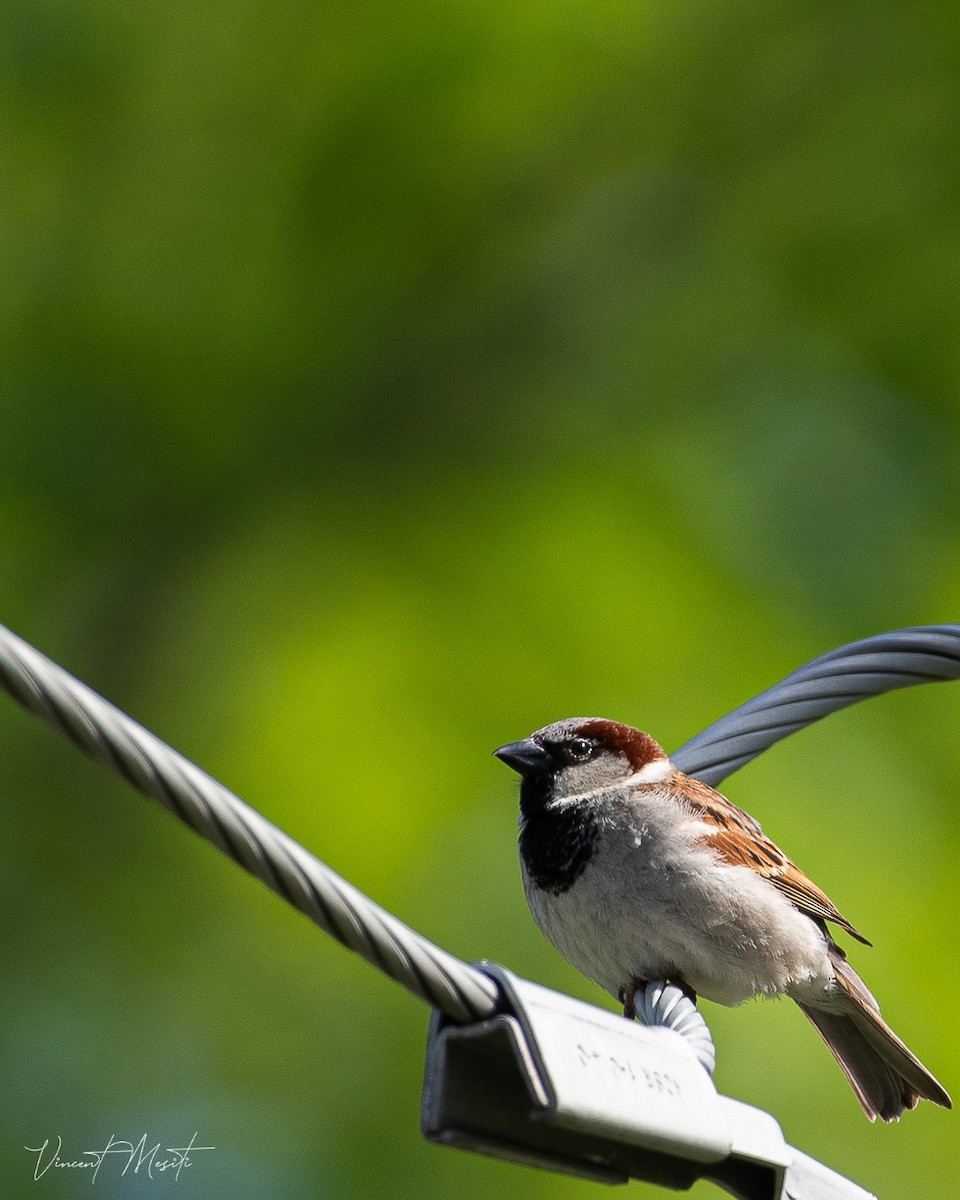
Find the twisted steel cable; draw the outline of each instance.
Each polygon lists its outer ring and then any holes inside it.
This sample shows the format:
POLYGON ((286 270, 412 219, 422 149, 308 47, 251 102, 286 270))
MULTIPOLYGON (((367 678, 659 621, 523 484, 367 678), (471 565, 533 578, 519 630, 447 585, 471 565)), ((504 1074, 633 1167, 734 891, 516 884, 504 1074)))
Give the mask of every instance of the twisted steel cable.
POLYGON ((814 659, 697 734, 670 756, 678 768, 713 786, 750 761, 779 740, 832 713, 871 696, 916 684, 960 679, 960 624, 916 626, 878 635, 837 648, 814 659))
POLYGON ((711 1033, 705 1019, 694 1003, 678 985, 655 981, 647 984, 642 991, 638 991, 634 999, 634 1011, 638 1020, 646 1026, 668 1028, 683 1036, 708 1074, 712 1075, 716 1065, 716 1052, 711 1033))
MULTIPOLYGON (((498 1009, 497 987, 491 978, 429 941, 364 895, 198 767, 10 631, 0 625, 0 684, 19 704, 172 813, 345 946, 454 1020, 464 1022, 487 1018, 498 1009)), ((680 768, 710 783, 718 782, 780 739, 815 720, 866 697, 910 684, 960 678, 960 624, 901 630, 860 641, 822 655, 701 732, 671 756, 680 768)), ((702 1044, 705 1027, 689 1000, 656 983, 636 1006, 641 1019, 669 1025, 690 1036, 704 1064, 711 1055, 702 1044)))
POLYGON ((498 994, 492 979, 427 940, 360 892, 206 773, 15 635, 0 625, 0 682, 13 698, 95 760, 112 769, 140 791, 155 800, 335 938, 422 999, 457 1021, 471 1021, 494 1013, 498 994))

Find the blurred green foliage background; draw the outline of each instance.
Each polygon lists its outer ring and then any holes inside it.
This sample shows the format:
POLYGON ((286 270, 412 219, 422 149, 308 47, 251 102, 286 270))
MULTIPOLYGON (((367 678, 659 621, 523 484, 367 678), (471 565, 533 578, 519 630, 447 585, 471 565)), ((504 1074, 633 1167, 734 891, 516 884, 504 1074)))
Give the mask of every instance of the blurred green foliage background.
MULTIPOLYGON (((670 748, 821 650, 906 624, 960 620, 960 23, 948 2, 831 5, 647 0, 389 4, 379 0, 126 4, 113 0, 6 0, 0 11, 0 531, 2 620, 181 749, 370 894, 449 949, 606 1003, 541 940, 524 908, 515 853, 516 783, 488 751, 560 715, 600 713, 647 727, 670 748)), ((587 1197, 596 1187, 425 1145, 417 1130, 426 1009, 322 935, 177 823, 0 699, 0 1192, 62 1198, 91 1193, 85 1172, 51 1171, 35 1184, 27 1147, 59 1134, 73 1156, 117 1136, 216 1146, 176 1183, 100 1173, 97 1196, 263 1197, 587 1197)), ((904 691, 837 716, 779 746, 726 785, 876 943, 853 954, 893 1025, 959 1095, 957 853, 960 848, 960 684, 904 691)), ((789 1140, 885 1197, 954 1195, 958 1118, 927 1106, 895 1128, 870 1128, 831 1059, 791 1004, 706 1009, 719 1046, 719 1088, 777 1114, 789 1140)))

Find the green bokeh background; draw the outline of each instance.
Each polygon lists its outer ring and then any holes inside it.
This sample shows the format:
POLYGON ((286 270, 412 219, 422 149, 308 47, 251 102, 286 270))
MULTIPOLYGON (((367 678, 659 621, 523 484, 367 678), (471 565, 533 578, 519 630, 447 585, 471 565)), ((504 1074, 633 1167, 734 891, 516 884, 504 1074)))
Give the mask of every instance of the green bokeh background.
MULTIPOLYGON (((607 1004, 540 939, 524 907, 515 855, 516 784, 488 750, 563 714, 600 713, 646 726, 670 747, 815 654, 850 639, 908 624, 960 620, 960 24, 951 3, 528 2, 120 4, 119 0, 7 0, 0 10, 0 590, 0 618, 192 757, 363 889, 447 948, 607 1004)), ((215 1145, 179 1182, 99 1175, 96 1196, 263 1197, 587 1197, 598 1187, 425 1145, 417 1127, 426 1009, 327 938, 166 815, 0 698, 0 1194, 66 1197, 92 1193, 85 1173, 52 1170, 35 1184, 25 1147, 60 1134, 74 1156, 115 1136, 215 1145)), ((853 954, 893 1024, 956 1094, 960 1091, 957 852, 960 848, 960 684, 901 692, 842 714, 784 743, 725 785, 876 943, 853 954)), ((895 1128, 869 1127, 826 1051, 791 1004, 705 1009, 719 1045, 719 1088, 776 1114, 789 1140, 885 1197, 955 1195, 958 1118, 927 1105, 895 1128)))

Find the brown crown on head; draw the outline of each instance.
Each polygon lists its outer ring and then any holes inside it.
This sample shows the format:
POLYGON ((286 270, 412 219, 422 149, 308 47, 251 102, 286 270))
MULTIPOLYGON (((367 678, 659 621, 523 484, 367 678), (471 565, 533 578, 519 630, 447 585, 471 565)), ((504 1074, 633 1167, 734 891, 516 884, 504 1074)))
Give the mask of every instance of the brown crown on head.
POLYGON ((584 723, 580 731, 583 736, 597 738, 605 745, 615 752, 622 754, 636 771, 653 762, 665 760, 667 756, 657 741, 648 734, 625 724, 605 719, 595 719, 584 723))

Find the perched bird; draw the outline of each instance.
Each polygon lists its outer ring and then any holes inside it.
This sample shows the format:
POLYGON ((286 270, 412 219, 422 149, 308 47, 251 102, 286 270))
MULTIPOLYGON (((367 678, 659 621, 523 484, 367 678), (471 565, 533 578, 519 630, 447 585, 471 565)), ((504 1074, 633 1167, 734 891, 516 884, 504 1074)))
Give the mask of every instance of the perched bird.
POLYGON ((632 1016, 634 994, 649 981, 667 979, 690 994, 731 1006, 758 995, 786 995, 795 1000, 831 1050, 870 1120, 894 1121, 924 1098, 949 1109, 949 1094, 881 1018, 878 1004, 830 934, 828 923, 869 944, 828 898, 763 832, 756 821, 710 787, 679 771, 652 737, 625 724, 598 718, 574 718, 556 722, 493 753, 521 775, 519 846, 525 892, 534 919, 547 938, 577 969, 623 1002, 625 1015, 632 1016))

